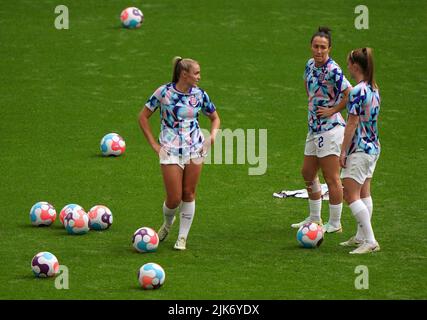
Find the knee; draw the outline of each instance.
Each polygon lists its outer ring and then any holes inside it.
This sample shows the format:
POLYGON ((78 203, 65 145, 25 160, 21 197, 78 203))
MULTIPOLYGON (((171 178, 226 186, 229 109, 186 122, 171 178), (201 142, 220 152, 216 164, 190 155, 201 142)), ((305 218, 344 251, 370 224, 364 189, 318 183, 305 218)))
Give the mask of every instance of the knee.
POLYGON ((312 171, 310 170, 308 170, 304 168, 301 169, 301 174, 304 179, 304 181, 308 182, 309 180, 310 182, 313 181, 315 179, 316 175, 313 175, 312 171))
POLYGON ((182 201, 189 202, 190 202, 194 201, 195 197, 195 190, 183 190, 182 199, 182 201))
POLYGON ((327 184, 329 188, 331 187, 342 188, 342 184, 339 176, 338 175, 336 176, 324 176, 326 184, 327 184))
POLYGON ((181 198, 179 197, 175 197, 175 196, 173 197, 168 197, 165 202, 167 207, 171 209, 177 208, 180 204, 181 202, 181 198))
POLYGON ((305 182, 306 186, 310 186, 316 184, 317 182, 320 186, 320 181, 317 175, 317 172, 313 172, 312 170, 308 170, 303 168, 301 171, 301 174, 305 182))
POLYGON ((347 204, 349 204, 353 202, 354 201, 353 197, 354 198, 350 192, 345 188, 343 190, 343 198, 347 204))
POLYGON ((309 194, 314 194, 320 192, 321 192, 321 186, 320 181, 318 177, 313 178, 315 179, 309 180, 305 180, 306 188, 309 194))
POLYGON ((343 198, 346 203, 349 203, 349 195, 346 189, 344 187, 343 192, 343 198))

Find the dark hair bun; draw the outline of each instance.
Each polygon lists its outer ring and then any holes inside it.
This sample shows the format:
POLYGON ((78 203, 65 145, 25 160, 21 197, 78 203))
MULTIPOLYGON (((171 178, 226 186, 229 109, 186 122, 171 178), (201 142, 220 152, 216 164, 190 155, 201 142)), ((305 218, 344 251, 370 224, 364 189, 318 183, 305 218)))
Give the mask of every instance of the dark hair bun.
POLYGON ((328 27, 319 27, 318 30, 318 32, 322 32, 328 34, 330 34, 332 30, 328 27))

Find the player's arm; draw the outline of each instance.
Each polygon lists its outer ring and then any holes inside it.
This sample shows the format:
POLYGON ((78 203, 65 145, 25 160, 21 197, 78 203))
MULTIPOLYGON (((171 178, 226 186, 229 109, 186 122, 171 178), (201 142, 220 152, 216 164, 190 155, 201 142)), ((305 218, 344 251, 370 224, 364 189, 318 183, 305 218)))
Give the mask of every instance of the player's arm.
POLYGON ((348 96, 350 91, 350 88, 348 88, 342 92, 343 97, 342 98, 339 104, 338 104, 331 108, 329 107, 318 107, 317 112, 317 116, 322 117, 329 117, 338 112, 341 112, 346 106, 348 100, 348 96))
POLYGON ((152 148, 156 153, 159 153, 161 148, 154 137, 149 123, 149 119, 153 113, 153 112, 146 107, 144 107, 140 113, 139 116, 139 124, 148 142, 152 148))
POLYGON ((203 145, 203 153, 207 154, 212 144, 213 145, 214 144, 217 133, 220 126, 220 119, 218 113, 215 111, 213 112, 205 115, 210 119, 211 123, 210 137, 209 139, 205 139, 205 141, 203 145))
POLYGON ((345 164, 347 156, 347 151, 350 146, 352 140, 359 122, 359 116, 353 114, 349 114, 344 134, 344 139, 341 147, 340 162, 341 167, 345 168, 345 164))
POLYGON ((215 139, 219 128, 220 126, 220 118, 217 112, 215 111, 207 115, 211 122, 210 139, 210 143, 213 144, 214 144, 215 139))

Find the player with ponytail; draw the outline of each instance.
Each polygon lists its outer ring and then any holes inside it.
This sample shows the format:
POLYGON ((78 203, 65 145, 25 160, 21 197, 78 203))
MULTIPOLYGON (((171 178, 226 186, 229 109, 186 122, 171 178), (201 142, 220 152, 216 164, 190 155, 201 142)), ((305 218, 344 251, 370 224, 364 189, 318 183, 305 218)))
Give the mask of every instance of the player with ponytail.
POLYGON ((165 240, 175 220, 175 215, 179 210, 180 218, 179 235, 174 247, 178 250, 185 250, 187 237, 195 214, 195 200, 196 188, 203 164, 203 160, 210 145, 214 143, 215 137, 220 125, 220 119, 213 104, 205 91, 197 86, 200 79, 200 66, 198 62, 192 59, 176 57, 173 60, 173 67, 172 82, 166 84, 159 87, 148 100, 141 112, 139 118, 139 124, 148 142, 154 151, 159 155, 161 168, 166 192, 166 198, 163 205, 164 222, 158 231, 160 241, 165 240), (149 118, 160 107, 161 131, 157 143, 150 128, 149 118), (205 139, 200 129, 198 118, 200 112, 206 115, 211 121, 210 135, 205 139))
POLYGON ((348 56, 348 71, 358 84, 350 91, 347 107, 348 116, 340 158, 340 164, 343 168, 341 175, 344 187, 344 197, 358 223, 357 233, 347 241, 340 243, 344 246, 358 246, 350 254, 362 254, 381 250, 375 238, 371 222, 373 203, 370 190, 371 181, 380 153, 380 145, 378 129, 378 117, 380 109, 380 100, 379 89, 374 77, 374 64, 371 48, 359 48, 351 51, 348 56))

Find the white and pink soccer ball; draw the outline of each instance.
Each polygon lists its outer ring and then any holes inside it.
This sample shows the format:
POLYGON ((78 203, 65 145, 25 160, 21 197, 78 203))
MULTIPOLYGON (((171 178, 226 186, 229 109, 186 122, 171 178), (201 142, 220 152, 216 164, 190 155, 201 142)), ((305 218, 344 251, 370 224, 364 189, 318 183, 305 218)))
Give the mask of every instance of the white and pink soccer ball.
POLYGON ((159 238, 157 233, 152 228, 146 227, 142 227, 135 231, 134 236, 133 234, 132 242, 135 249, 139 252, 152 252, 156 251, 159 244, 159 238))
POLYGON ((59 264, 58 260, 55 255, 49 252, 40 252, 33 257, 31 264, 32 269, 33 273, 36 277, 51 277, 56 276, 59 272, 59 264))
POLYGON ((37 226, 50 226, 56 219, 56 211, 55 209, 50 203, 42 201, 43 202, 38 202, 31 207, 30 212, 30 218, 32 225, 37 226))
POLYGON ((119 134, 115 133, 110 133, 105 135, 102 139, 100 143, 100 147, 101 151, 104 156, 119 156, 125 152, 126 148, 126 144, 124 140, 119 134))
POLYGON ((112 224, 113 222, 113 216, 111 210, 107 207, 103 205, 96 205, 90 209, 88 213, 89 221, 89 228, 95 230, 105 230, 109 228, 112 224))
POLYGON ((139 283, 143 289, 155 289, 160 288, 164 284, 165 280, 165 272, 163 268, 159 265, 155 263, 145 263, 140 269, 138 273, 138 279, 139 283))
POLYGON ((80 205, 76 204, 69 204, 65 206, 64 207, 60 212, 59 217, 59 218, 62 225, 64 225, 64 220, 68 213, 75 209, 77 210, 81 210, 86 211, 80 205))
POLYGON ((81 208, 75 208, 68 212, 64 219, 64 226, 68 233, 74 235, 80 235, 85 234, 90 231, 89 230, 89 218, 85 211, 81 208))
POLYGON ((128 7, 121 12, 120 19, 122 23, 122 25, 126 28, 132 29, 135 28, 139 28, 142 24, 144 20, 144 16, 141 10, 135 7, 128 7))
POLYGON ((324 232, 322 228, 322 227, 317 224, 312 222, 313 223, 307 223, 300 227, 298 231, 297 232, 297 240, 302 247, 307 248, 316 248, 320 246, 323 241, 324 232))

